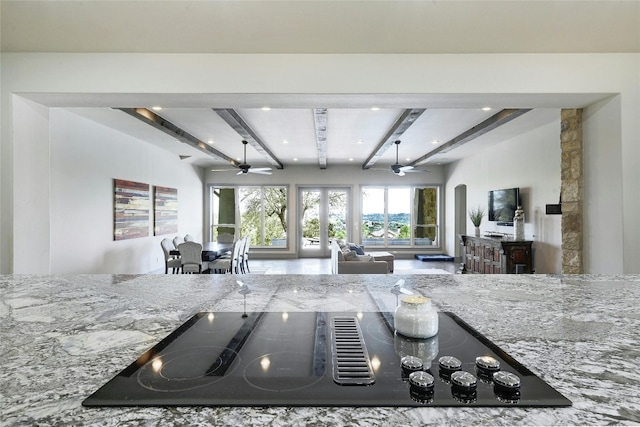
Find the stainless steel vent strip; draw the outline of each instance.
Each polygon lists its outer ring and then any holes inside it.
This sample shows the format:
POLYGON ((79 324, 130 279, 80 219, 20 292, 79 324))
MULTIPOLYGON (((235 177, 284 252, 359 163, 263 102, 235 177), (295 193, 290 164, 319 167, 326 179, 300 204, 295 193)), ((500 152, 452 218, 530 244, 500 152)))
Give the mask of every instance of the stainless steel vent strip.
POLYGON ((372 385, 375 381, 375 376, 371 367, 370 359, 368 354, 359 323, 356 317, 340 316, 336 316, 331 319, 331 338, 332 348, 333 378, 336 383, 342 385, 372 385))

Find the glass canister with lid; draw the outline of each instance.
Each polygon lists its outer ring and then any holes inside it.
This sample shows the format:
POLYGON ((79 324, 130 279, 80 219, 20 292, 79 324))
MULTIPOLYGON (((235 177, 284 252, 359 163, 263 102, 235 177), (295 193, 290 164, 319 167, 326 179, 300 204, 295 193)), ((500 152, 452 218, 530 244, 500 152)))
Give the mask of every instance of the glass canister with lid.
POLYGON ((396 308, 394 316, 394 325, 396 332, 407 337, 414 338, 429 338, 438 334, 438 315, 437 311, 433 306, 430 298, 416 295, 408 295, 402 297, 399 304, 396 308))

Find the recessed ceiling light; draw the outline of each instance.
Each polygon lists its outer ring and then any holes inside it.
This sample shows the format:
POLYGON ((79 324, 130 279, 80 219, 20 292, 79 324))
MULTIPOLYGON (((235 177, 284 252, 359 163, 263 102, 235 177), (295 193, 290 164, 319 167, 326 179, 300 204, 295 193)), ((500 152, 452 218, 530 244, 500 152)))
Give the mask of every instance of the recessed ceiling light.
POLYGON ((153 105, 152 110, 157 111, 163 110, 162 109, 162 107, 160 106, 154 106, 153 105))
POLYGON ((261 110, 266 111, 270 111, 271 109, 271 107, 265 106, 261 108, 263 109, 261 110))
POLYGON ((378 111, 381 109, 378 107, 371 107, 371 110, 374 111, 378 111))
POLYGON ((353 158, 349 158, 348 161, 352 162, 355 160, 353 158))
POLYGON ((365 142, 363 140, 359 140, 358 139, 357 144, 362 144, 365 142))
POLYGON ((411 158, 408 157, 404 160, 407 161, 411 161, 411 158))
POLYGON ((214 144, 214 141, 211 139, 209 139, 208 142, 208 144, 214 144))
POLYGON ((284 144, 288 144, 288 141, 287 140, 283 140, 282 143, 284 144))
POLYGON ((489 111, 493 108, 486 106, 488 107, 483 107, 482 110, 485 111, 489 111))
POLYGON ((434 145, 439 143, 439 141, 438 140, 434 140, 433 139, 432 144, 434 144, 434 145))
POLYGON ((293 161, 298 161, 298 158, 293 158, 293 161))

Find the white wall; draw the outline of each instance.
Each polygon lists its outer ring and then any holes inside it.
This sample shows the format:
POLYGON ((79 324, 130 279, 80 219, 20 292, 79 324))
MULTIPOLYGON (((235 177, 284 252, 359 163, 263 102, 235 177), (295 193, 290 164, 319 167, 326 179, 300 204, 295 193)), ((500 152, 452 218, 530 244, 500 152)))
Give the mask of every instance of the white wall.
MULTIPOLYGON (((113 241, 113 179, 122 179, 178 189, 179 213, 178 234, 192 233, 198 239, 202 239, 202 174, 201 170, 179 160, 178 156, 59 108, 51 108, 50 112, 51 150, 50 205, 51 237, 51 273, 144 273, 164 268, 164 260, 160 245, 161 238, 174 236, 153 236, 152 197, 149 204, 151 217, 149 228, 149 237, 117 241, 113 241)), ((33 272, 21 260, 25 254, 16 251, 16 273, 33 272)), ((44 177, 38 182, 46 192, 48 180, 44 177)), ((46 260, 40 259, 39 263, 46 264, 46 260)), ((30 258, 29 264, 33 264, 34 258, 30 258)), ((23 239, 18 235, 17 242, 23 239)))
MULTIPOLYGON (((446 212, 447 224, 454 224, 455 187, 464 183, 467 187, 467 209, 478 206, 488 210, 488 191, 498 189, 520 187, 522 205, 525 212, 525 239, 534 241, 534 266, 537 273, 561 273, 561 215, 545 215, 545 205, 558 203, 561 182, 560 169, 560 110, 551 110, 547 112, 536 112, 536 114, 544 113, 556 119, 533 130, 512 139, 506 140, 470 157, 450 165, 447 169, 446 199, 447 207, 446 212)), ((494 222, 489 222, 486 215, 480 227, 482 233, 489 231, 513 234, 513 227, 499 226, 494 222)), ((453 227, 447 227, 447 247, 450 253, 454 253, 454 245, 459 244, 453 227)), ((467 217, 467 234, 473 234, 474 226, 467 217)))
MULTIPOLYGON (((14 201, 21 194, 31 193, 33 189, 11 180, 22 174, 35 175, 48 168, 42 159, 36 161, 13 151, 20 142, 16 138, 12 94, 92 94, 90 99, 102 100, 101 94, 131 94, 131 100, 138 94, 283 94, 432 94, 436 102, 470 94, 480 98, 485 94, 534 94, 533 100, 544 100, 546 94, 620 94, 620 112, 589 114, 588 132, 595 129, 607 137, 596 142, 620 151, 620 157, 603 158, 601 169, 617 173, 624 184, 619 205, 623 239, 610 244, 616 246, 615 256, 623 259, 622 273, 640 273, 640 223, 637 218, 640 207, 640 82, 640 54, 526 54, 390 55, 332 55, 170 54, 75 54, 1 53, 1 70, 0 173, 1 204, 0 209, 0 266, 2 273, 13 271, 12 258, 17 256, 12 230, 20 230, 38 218, 40 214, 20 212, 14 201), (28 216, 22 220, 15 218, 23 214, 28 216)), ((595 210, 588 217, 588 230, 606 229, 611 222, 611 214, 595 210)), ((590 260, 612 257, 610 249, 589 241, 590 260)), ((603 189, 611 177, 603 173, 598 188, 603 189)), ((614 179, 611 189, 620 183, 614 179)), ((600 270, 586 270, 596 274, 600 270)))
MULTIPOLYGON (((614 274, 624 272, 624 241, 632 236, 625 236, 623 210, 625 185, 629 195, 636 198, 629 203, 637 203, 640 199, 638 181, 623 181, 623 168, 610 168, 608 165, 622 162, 622 147, 610 142, 622 139, 620 126, 621 108, 620 97, 616 96, 587 107, 583 112, 583 165, 585 171, 583 185, 583 211, 584 217, 583 238, 584 246, 583 261, 585 271, 614 274)), ((636 245, 636 241, 628 241, 627 246, 636 245)))
POLYGON ((15 272, 46 273, 50 271, 51 254, 50 241, 51 223, 49 206, 50 192, 49 183, 50 177, 49 108, 13 95, 14 139, 13 155, 15 159, 30 159, 38 168, 20 167, 15 169, 12 182, 14 198, 13 202, 15 217, 11 238, 13 245, 13 267, 15 272))

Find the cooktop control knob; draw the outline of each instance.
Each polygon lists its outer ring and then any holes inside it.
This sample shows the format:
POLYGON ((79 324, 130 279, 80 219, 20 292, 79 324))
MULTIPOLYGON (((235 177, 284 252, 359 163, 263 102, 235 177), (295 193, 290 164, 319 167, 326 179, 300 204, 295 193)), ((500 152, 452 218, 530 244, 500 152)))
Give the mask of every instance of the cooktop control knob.
POLYGON ((520 401, 520 378, 516 375, 509 372, 500 371, 493 374, 494 389, 494 393, 498 400, 505 403, 516 404, 520 401))
POLYGON ((422 371, 417 371, 409 374, 409 380, 410 386, 418 391, 425 393, 433 391, 435 381, 433 376, 426 372, 422 371))
POLYGON ((486 371, 491 371, 495 372, 500 370, 500 362, 494 358, 490 356, 481 356, 476 358, 476 364, 477 368, 486 371))
POLYGON ((493 374, 493 380, 495 385, 503 388, 507 390, 516 390, 520 388, 520 378, 516 375, 512 373, 503 371, 500 371, 493 374))
POLYGON ((464 371, 458 371, 451 374, 451 382, 453 386, 463 390, 471 391, 476 389, 477 385, 477 378, 472 374, 468 372, 464 371))
POLYGON ((439 368, 449 371, 459 371, 463 365, 460 360, 452 356, 443 356, 439 358, 439 368))
POLYGON ((423 362, 420 358, 413 356, 408 356, 402 357, 401 362, 402 369, 407 372, 413 372, 422 370, 423 366, 423 362))

